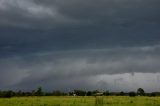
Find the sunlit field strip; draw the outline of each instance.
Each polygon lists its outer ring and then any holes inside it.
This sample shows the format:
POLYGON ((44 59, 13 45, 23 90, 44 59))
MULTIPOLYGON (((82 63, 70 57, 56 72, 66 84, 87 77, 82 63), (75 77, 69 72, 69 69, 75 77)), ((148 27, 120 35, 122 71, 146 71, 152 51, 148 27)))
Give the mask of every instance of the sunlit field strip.
POLYGON ((123 96, 125 97, 119 96, 115 96, 97 97, 76 97, 64 96, 58 97, 52 96, 50 97, 23 97, 5 98, 1 98, 0 101, 0 106, 160 106, 160 97, 131 97, 123 96))

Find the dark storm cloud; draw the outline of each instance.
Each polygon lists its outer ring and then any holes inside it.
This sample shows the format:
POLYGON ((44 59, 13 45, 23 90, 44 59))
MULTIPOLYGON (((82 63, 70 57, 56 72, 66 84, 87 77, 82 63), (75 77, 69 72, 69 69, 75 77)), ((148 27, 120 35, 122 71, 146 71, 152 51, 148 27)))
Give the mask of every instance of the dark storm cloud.
POLYGON ((63 0, 56 1, 58 0, 26 0, 28 1, 22 0, 1 0, 1 9, 0 7, 1 15, 1 25, 20 26, 29 27, 33 28, 36 24, 36 27, 42 27, 44 28, 49 26, 51 27, 64 26, 65 24, 70 25, 69 27, 72 27, 72 23, 73 24, 84 25, 95 25, 102 26, 119 25, 123 27, 125 27, 140 24, 144 24, 146 23, 151 24, 155 24, 159 23, 159 21, 160 15, 158 11, 160 10, 159 5, 159 0, 133 0, 135 1, 129 0, 98 0, 100 1, 94 0, 75 0, 71 0, 67 1, 63 0))
POLYGON ((134 86, 130 85, 131 81, 130 76, 137 84, 135 87, 142 85, 150 90, 157 89, 149 87, 145 82, 147 78, 152 84, 148 85, 156 84, 158 80, 153 79, 158 78, 157 74, 159 73, 160 59, 159 53, 160 49, 159 42, 160 44, 160 13, 159 0, 82 0, 16 0, 0 0, 0 73, 1 71, 0 80, 0 88, 15 88, 32 89, 38 86, 43 86, 47 89, 53 89, 51 88, 67 90, 76 88, 97 89, 105 88, 106 85, 109 89, 113 89, 115 86, 127 90, 128 90, 134 86), (141 77, 142 81, 136 80, 141 77))
MULTIPOLYGON (((55 89, 59 89, 68 90, 64 87, 70 87, 70 89, 77 88, 79 87, 85 89, 83 88, 90 89, 95 88, 99 86, 99 90, 102 86, 104 87, 105 85, 111 88, 115 82, 111 82, 113 83, 109 85, 105 78, 100 80, 97 82, 91 79, 98 76, 104 75, 108 75, 113 76, 117 74, 122 74, 122 76, 118 79, 122 79, 122 77, 126 77, 126 75, 123 76, 124 73, 130 73, 134 78, 135 74, 133 73, 151 73, 155 74, 160 72, 159 69, 160 64, 159 63, 160 58, 159 54, 160 50, 159 44, 154 46, 139 47, 127 48, 118 48, 103 50, 72 51, 64 52, 53 52, 41 53, 23 56, 19 56, 8 58, 1 59, 0 65, 1 69, 4 76, 0 78, 2 87, 6 87, 6 86, 14 88, 19 87, 29 89, 27 86, 30 86, 30 89, 34 89, 32 88, 42 85, 48 89, 53 88, 51 87, 56 86, 55 89), (86 80, 84 84, 84 80, 86 80)), ((114 79, 110 79, 117 83, 117 78, 114 79)), ((124 81, 123 80, 119 80, 118 84, 124 81)), ((144 81, 142 79, 139 83, 144 81)))
POLYGON ((159 1, 157 0, 137 0, 133 1, 129 0, 93 0, 95 1, 89 0, 75 0, 77 1, 71 0, 67 1, 63 0, 26 0, 0 0, 0 33, 1 31, 0 40, 0 48, 2 55, 7 54, 25 53, 30 51, 34 52, 40 50, 42 51, 47 50, 82 49, 94 48, 93 49, 110 47, 114 46, 139 45, 146 45, 155 44, 159 43, 159 36, 160 32, 159 30, 160 24, 159 1))
MULTIPOLYGON (((9 47, 16 49, 15 52, 23 48, 27 51, 31 51, 40 47, 43 48, 61 49, 84 48, 95 48, 99 47, 104 48, 109 45, 110 46, 123 44, 124 45, 132 44, 134 45, 136 41, 139 44, 145 44, 146 42, 150 44, 159 42, 159 36, 160 32, 159 29, 160 25, 159 18, 160 20, 159 7, 159 0, 137 0, 133 1, 129 0, 93 0, 75 0, 77 1, 71 0, 67 1, 63 0, 26 0, 0 0, 0 27, 1 35, 0 37, 1 41, 0 45, 3 50, 9 47)), ((12 51, 7 49, 10 53, 12 51)))
POLYGON ((43 28, 47 28, 52 25, 54 27, 56 27, 58 22, 58 24, 64 23, 63 24, 68 21, 68 22, 72 21, 72 20, 65 18, 63 15, 59 14, 57 10, 54 6, 54 3, 52 7, 51 7, 35 4, 33 0, 26 0, 28 1, 22 0, 14 0, 16 1, 10 0, 1 0, 1 9, 0 7, 1 15, 1 22, 0 20, 1 25, 5 26, 22 27, 34 28, 38 27, 43 28))

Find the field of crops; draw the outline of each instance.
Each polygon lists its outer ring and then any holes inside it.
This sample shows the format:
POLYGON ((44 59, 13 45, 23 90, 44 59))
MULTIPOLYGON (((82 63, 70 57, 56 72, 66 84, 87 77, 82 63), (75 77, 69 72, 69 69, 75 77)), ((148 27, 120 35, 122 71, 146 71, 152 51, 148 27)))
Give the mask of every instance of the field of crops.
POLYGON ((24 97, 6 98, 1 98, 0 101, 0 106, 160 106, 160 97, 123 97, 117 96, 99 97, 68 97, 65 96, 61 97, 24 97))

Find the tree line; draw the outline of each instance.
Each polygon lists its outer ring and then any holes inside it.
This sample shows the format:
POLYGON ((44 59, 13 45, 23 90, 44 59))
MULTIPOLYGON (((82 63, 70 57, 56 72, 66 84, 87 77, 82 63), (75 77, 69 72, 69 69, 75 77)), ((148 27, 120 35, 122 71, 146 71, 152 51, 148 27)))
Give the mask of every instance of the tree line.
POLYGON ((40 87, 37 88, 37 89, 30 92, 17 91, 17 92, 11 90, 7 91, 0 91, 0 98, 5 98, 16 97, 31 96, 128 96, 132 97, 137 96, 160 96, 160 92, 145 93, 145 92, 142 88, 138 88, 137 91, 137 92, 132 91, 130 92, 122 92, 124 91, 118 92, 109 92, 108 90, 106 91, 102 91, 104 92, 96 90, 91 91, 79 90, 74 90, 70 92, 64 92, 57 90, 55 90, 51 92, 44 92, 42 88, 40 87))

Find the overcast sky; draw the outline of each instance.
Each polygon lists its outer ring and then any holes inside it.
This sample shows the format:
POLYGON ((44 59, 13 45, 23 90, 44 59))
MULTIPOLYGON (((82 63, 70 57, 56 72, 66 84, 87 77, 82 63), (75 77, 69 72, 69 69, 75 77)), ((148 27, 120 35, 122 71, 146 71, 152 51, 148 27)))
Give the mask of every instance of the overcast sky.
POLYGON ((142 87, 146 92, 160 91, 160 21, 160 0, 0 0, 0 89, 2 90, 6 89, 21 90, 33 90, 40 86, 49 91, 58 89, 60 90, 69 91, 74 89, 93 90, 97 89, 99 90, 122 91, 134 91, 138 88, 142 87))

